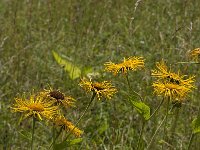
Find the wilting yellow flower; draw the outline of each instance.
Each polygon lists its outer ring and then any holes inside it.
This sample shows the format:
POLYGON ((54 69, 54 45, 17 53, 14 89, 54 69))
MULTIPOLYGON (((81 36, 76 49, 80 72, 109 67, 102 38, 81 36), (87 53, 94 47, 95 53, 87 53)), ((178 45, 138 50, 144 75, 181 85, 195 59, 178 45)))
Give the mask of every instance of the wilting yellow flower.
POLYGON ((76 127, 62 115, 60 115, 56 116, 53 120, 53 123, 54 121, 55 125, 60 126, 65 130, 69 132, 72 132, 75 136, 80 137, 83 133, 83 131, 82 131, 76 127))
POLYGON ((199 57, 200 59, 200 48, 195 48, 197 49, 192 50, 189 52, 189 56, 193 58, 193 60, 197 61, 198 62, 199 57))
POLYGON ((59 90, 54 90, 50 88, 49 90, 45 90, 39 93, 39 95, 45 99, 45 100, 49 101, 49 100, 53 101, 57 104, 61 104, 66 107, 75 107, 75 104, 74 104, 76 100, 70 96, 67 96, 59 90))
POLYGON ((116 75, 120 72, 124 74, 127 74, 127 71, 130 70, 136 70, 142 68, 144 68, 144 61, 143 57, 129 57, 128 59, 124 58, 124 61, 122 63, 116 64, 111 62, 107 62, 104 64, 106 68, 105 69, 106 71, 111 72, 115 75, 116 75))
POLYGON ((54 102, 50 101, 44 101, 44 100, 41 96, 35 95, 31 95, 29 99, 21 98, 15 98, 15 103, 11 109, 15 112, 20 112, 24 113, 24 118, 26 118, 30 116, 35 116, 33 117, 40 119, 41 121, 43 117, 49 119, 53 118, 54 115, 58 114, 58 106, 53 106, 54 102))
POLYGON ((152 73, 151 75, 158 78, 159 81, 163 80, 163 81, 171 83, 180 85, 185 86, 186 86, 189 88, 195 87, 191 84, 194 82, 194 76, 188 77, 190 78, 185 79, 186 75, 181 75, 179 71, 178 73, 171 72, 171 70, 167 68, 167 67, 164 62, 164 61, 159 62, 161 63, 157 62, 156 65, 157 69, 153 70, 152 69, 152 73))
POLYGON ((153 85, 154 89, 154 93, 160 96, 163 96, 167 98, 168 97, 172 100, 181 100, 186 97, 186 96, 190 91, 191 93, 191 89, 185 86, 172 83, 166 82, 162 83, 164 82, 154 82, 153 85))
POLYGON ((106 97, 105 98, 111 99, 111 98, 117 91, 117 90, 114 86, 113 87, 111 83, 107 81, 99 82, 92 82, 91 80, 89 81, 85 79, 82 79, 79 85, 84 88, 87 92, 91 92, 89 91, 95 92, 95 93, 100 101, 101 96, 102 97, 106 97))

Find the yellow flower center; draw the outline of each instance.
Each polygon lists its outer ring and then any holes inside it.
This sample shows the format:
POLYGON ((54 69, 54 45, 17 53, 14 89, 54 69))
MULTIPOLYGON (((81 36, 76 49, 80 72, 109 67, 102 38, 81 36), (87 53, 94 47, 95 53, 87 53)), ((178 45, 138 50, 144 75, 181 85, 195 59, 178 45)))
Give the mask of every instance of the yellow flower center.
POLYGON ((180 84, 180 80, 179 80, 174 77, 172 76, 174 75, 169 75, 166 77, 167 79, 168 80, 172 83, 176 84, 180 84))
POLYGON ((99 90, 103 90, 104 88, 103 89, 102 84, 95 82, 97 83, 93 83, 92 85, 95 89, 99 90))
POLYGON ((33 103, 28 106, 28 107, 34 111, 38 111, 41 112, 39 111, 44 111, 44 106, 42 104, 38 103, 33 103))
POLYGON ((178 88, 177 85, 173 84, 165 84, 165 87, 169 89, 177 89, 178 88))

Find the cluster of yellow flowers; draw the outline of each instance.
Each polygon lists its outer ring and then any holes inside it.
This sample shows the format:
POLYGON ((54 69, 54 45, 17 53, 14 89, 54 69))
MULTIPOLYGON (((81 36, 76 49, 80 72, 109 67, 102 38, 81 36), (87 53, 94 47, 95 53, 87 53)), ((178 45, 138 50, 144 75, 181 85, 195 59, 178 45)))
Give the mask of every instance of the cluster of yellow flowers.
MULTIPOLYGON (((24 113, 24 118, 32 117, 36 118, 40 120, 46 119, 54 123, 55 125, 60 126, 64 129, 73 133, 77 136, 81 136, 83 132, 66 119, 59 108, 60 106, 64 106, 65 108, 70 107, 75 107, 75 99, 70 96, 67 96, 59 90, 54 90, 50 88, 49 90, 43 90, 38 93, 34 94, 31 95, 28 99, 26 98, 15 98, 15 103, 12 107, 13 112, 19 112, 24 113)), ((96 82, 91 81, 84 78, 85 79, 81 79, 81 81, 79 85, 88 92, 93 92, 98 99, 99 100, 103 97, 108 98, 106 99, 111 99, 113 96, 117 91, 117 89, 112 85, 110 81, 96 82)), ((119 73, 127 74, 127 71, 139 69, 144 67, 144 61, 142 57, 131 57, 127 59, 125 59, 125 57, 123 63, 116 64, 109 62, 105 63, 106 69, 104 69, 108 71, 113 72, 115 76, 118 72, 119 73)))
POLYGON ((59 107, 63 105, 65 107, 73 107, 75 106, 74 101, 75 103, 75 99, 69 96, 67 96, 63 93, 58 90, 54 90, 50 88, 50 90, 44 90, 38 93, 30 95, 29 99, 23 98, 15 98, 15 104, 11 107, 14 112, 20 112, 24 113, 24 117, 22 118, 32 117, 32 116, 37 119, 41 120, 45 119, 53 123, 58 126, 62 126, 66 131, 70 131, 75 134, 74 135, 78 137, 82 135, 84 131, 82 131, 76 127, 63 116, 59 107))
MULTIPOLYGON (((25 114, 24 117, 25 118, 32 116, 40 120, 44 118, 49 120, 56 125, 61 127, 67 131, 71 131, 75 135, 78 137, 84 133, 64 117, 59 108, 60 106, 64 106, 65 108, 70 107, 75 107, 75 99, 70 96, 67 96, 59 90, 54 90, 50 88, 49 90, 44 90, 36 94, 32 94, 28 99, 24 98, 15 98, 15 103, 12 107, 13 112, 21 112, 25 114)), ((187 95, 190 92, 195 88, 193 84, 194 82, 194 76, 189 77, 188 79, 186 75, 181 75, 179 71, 177 73, 173 72, 165 65, 164 61, 156 62, 156 69, 152 70, 152 74, 151 75, 157 79, 152 85, 154 88, 154 93, 160 96, 162 96, 171 100, 177 101, 181 102, 187 95)), ((108 98, 106 99, 111 99, 118 90, 112 85, 110 81, 94 82, 90 79, 90 80, 83 78, 79 84, 82 88, 88 92, 92 92, 99 100, 103 97, 108 98)), ((128 71, 134 71, 138 69, 144 68, 144 60, 142 57, 138 57, 134 56, 135 57, 124 58, 123 62, 119 63, 107 62, 105 64, 105 71, 111 72, 115 75, 121 73, 124 75, 128 76, 128 71)), ((200 54, 200 48, 194 50, 190 53, 192 57, 198 58, 200 54)))
MULTIPOLYGON (((142 57, 138 57, 134 56, 135 57, 124 58, 123 62, 117 64, 112 62, 107 62, 103 65, 105 65, 105 71, 111 72, 115 75, 121 73, 125 75, 127 74, 129 70, 133 70, 134 71, 141 68, 144 68, 144 60, 142 57)), ((111 98, 117 91, 117 89, 113 86, 112 85, 110 81, 96 82, 92 82, 90 78, 90 80, 84 79, 82 79, 79 85, 84 88, 87 92, 94 92, 99 100, 103 97, 108 98, 106 99, 111 99, 111 98)))

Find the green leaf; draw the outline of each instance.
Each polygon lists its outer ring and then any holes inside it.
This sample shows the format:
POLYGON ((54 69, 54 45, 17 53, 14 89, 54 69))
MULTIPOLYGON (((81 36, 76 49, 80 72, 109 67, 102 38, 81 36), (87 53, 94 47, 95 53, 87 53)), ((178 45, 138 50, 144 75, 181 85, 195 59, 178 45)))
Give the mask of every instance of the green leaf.
POLYGON ((192 122, 192 129, 194 134, 199 133, 200 131, 200 114, 199 116, 195 118, 192 122))
POLYGON ((62 150, 67 148, 65 147, 70 147, 77 144, 81 143, 83 140, 82 138, 76 138, 78 139, 64 141, 58 144, 55 144, 54 149, 57 150, 62 150))
POLYGON ((88 66, 89 67, 84 67, 82 71, 82 73, 84 76, 93 72, 93 68, 88 66))
POLYGON ((101 125, 99 129, 98 130, 98 134, 100 135, 104 133, 109 127, 108 123, 107 122, 106 120, 102 125, 102 127, 101 125))
POLYGON ((67 60, 62 58, 54 51, 52 51, 52 53, 54 57, 54 58, 58 64, 62 67, 64 67, 64 70, 69 73, 69 77, 73 80, 80 77, 81 75, 81 69, 75 65, 71 62, 67 60))
POLYGON ((134 101, 134 100, 130 98, 131 99, 129 99, 133 106, 135 107, 139 114, 141 114, 145 120, 148 120, 150 117, 150 107, 144 103, 139 101, 134 101))

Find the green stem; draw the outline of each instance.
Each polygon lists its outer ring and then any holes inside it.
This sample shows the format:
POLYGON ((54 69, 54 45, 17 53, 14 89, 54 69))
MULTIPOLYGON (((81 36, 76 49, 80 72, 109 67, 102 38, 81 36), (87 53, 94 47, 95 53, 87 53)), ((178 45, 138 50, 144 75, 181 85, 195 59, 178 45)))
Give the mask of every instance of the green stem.
POLYGON ((130 84, 129 77, 128 78, 128 74, 127 72, 126 78, 129 89, 131 91, 139 97, 142 102, 143 100, 143 99, 140 94, 133 90, 130 84))
POLYGON ((93 94, 90 100, 90 101, 82 114, 78 120, 75 124, 73 129, 70 131, 69 132, 66 138, 65 137, 65 142, 71 134, 73 130, 74 130, 81 120, 87 111, 94 99, 96 95, 96 94, 94 91, 93 94))
MULTIPOLYGON (((147 150, 150 148, 155 137, 162 125, 165 121, 167 117, 168 113, 167 111, 167 113, 163 119, 154 133, 154 134, 151 139, 148 145, 147 146, 147 150)), ((171 108, 169 112, 173 109, 171 108)))
POLYGON ((55 147, 56 139, 57 139, 61 132, 63 127, 61 127, 59 132, 56 137, 55 134, 56 136, 56 131, 55 124, 53 126, 53 130, 52 128, 53 132, 52 130, 53 136, 52 134, 53 138, 53 142, 51 144, 50 149, 53 144, 53 150, 55 147))
POLYGON ((129 89, 130 90, 132 90, 132 87, 131 87, 128 75, 127 73, 126 78, 129 89))
POLYGON ((173 142, 174 134, 176 129, 179 116, 179 108, 176 108, 175 113, 174 121, 171 129, 171 134, 170 143, 173 142))
POLYGON ((192 132, 189 143, 187 150, 190 150, 190 148, 192 144, 195 134, 193 133, 192 132))
POLYGON ((34 116, 33 115, 32 128, 32 132, 31 145, 31 150, 33 150, 33 144, 34 138, 35 126, 36 120, 34 116))
POLYGON ((164 97, 158 106, 152 114, 148 120, 150 120, 156 113, 159 109, 163 103, 164 101, 164 97))
MULTIPOLYGON (((164 131, 163 138, 165 142, 165 137, 167 142, 167 137, 166 128, 168 116, 169 112, 168 114, 169 110, 170 96, 167 101, 167 107, 166 114, 166 118, 164 122, 164 131)), ((163 150, 163 145, 162 148, 163 150)), ((172 108, 173 110, 173 107, 172 108)))
POLYGON ((53 138, 53 150, 55 147, 55 125, 53 125, 52 132, 53 136, 52 134, 53 138))
POLYGON ((140 145, 141 139, 144 131, 145 123, 146 123, 145 120, 143 120, 141 129, 138 142, 137 145, 137 146, 136 150, 138 150, 140 145))
POLYGON ((53 137, 53 141, 50 146, 49 149, 52 147, 53 144, 53 148, 54 150, 56 139, 58 138, 62 131, 63 127, 61 127, 59 132, 58 133, 56 137, 55 136, 55 132, 54 130, 53 137))

